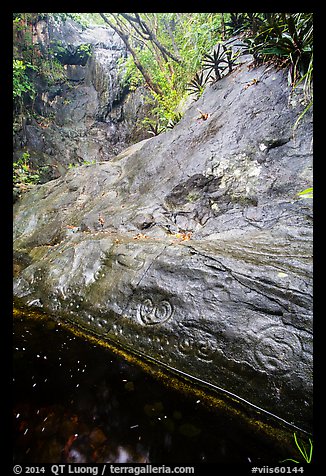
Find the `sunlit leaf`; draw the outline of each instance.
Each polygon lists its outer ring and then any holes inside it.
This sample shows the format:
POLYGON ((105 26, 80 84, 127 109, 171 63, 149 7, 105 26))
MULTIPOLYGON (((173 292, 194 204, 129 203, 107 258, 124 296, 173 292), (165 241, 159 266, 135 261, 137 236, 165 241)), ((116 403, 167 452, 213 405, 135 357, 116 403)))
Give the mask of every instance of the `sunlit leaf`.
POLYGON ((311 187, 312 188, 308 188, 296 194, 301 198, 313 198, 313 188, 311 187))

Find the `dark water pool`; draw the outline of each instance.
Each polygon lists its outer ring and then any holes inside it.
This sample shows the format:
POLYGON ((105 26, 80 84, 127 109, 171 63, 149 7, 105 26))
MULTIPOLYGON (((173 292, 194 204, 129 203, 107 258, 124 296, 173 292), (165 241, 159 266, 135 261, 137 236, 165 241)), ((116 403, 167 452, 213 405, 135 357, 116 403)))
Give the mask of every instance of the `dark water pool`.
POLYGON ((14 368, 13 375, 14 397, 13 415, 14 431, 14 462, 19 464, 62 463, 106 463, 196 464, 201 463, 276 464, 281 460, 290 456, 288 448, 282 450, 268 439, 256 434, 235 417, 207 408, 199 398, 167 387, 150 375, 107 349, 94 345, 71 333, 58 323, 48 319, 36 320, 19 316, 14 318, 14 368))

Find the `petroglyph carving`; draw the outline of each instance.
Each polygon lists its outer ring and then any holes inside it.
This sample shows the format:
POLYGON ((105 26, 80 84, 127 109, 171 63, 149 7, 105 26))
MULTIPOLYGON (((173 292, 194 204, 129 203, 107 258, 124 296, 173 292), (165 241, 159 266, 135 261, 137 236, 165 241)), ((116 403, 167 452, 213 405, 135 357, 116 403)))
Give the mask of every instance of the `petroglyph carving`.
POLYGON ((217 344, 215 339, 214 339, 212 335, 198 342, 196 347, 197 353, 198 358, 199 358, 206 361, 212 361, 213 354, 214 354, 217 348, 217 344))
POLYGON ((169 301, 165 300, 154 302, 152 298, 147 298, 138 305, 137 314, 138 319, 145 325, 151 325, 160 324, 165 322, 171 318, 173 314, 173 308, 169 301))
POLYGON ((144 265, 145 261, 145 259, 140 256, 131 256, 123 253, 119 253, 121 254, 118 254, 116 259, 118 263, 122 266, 132 269, 137 270, 141 269, 144 265))
POLYGON ((208 362, 211 362, 213 359, 213 355, 217 348, 217 343, 215 338, 210 335, 206 334, 197 340, 195 337, 187 336, 180 340, 177 345, 178 349, 182 354, 187 355, 192 354, 201 360, 208 362))
POLYGON ((103 267, 111 268, 117 265, 126 268, 135 270, 139 270, 144 267, 145 263, 145 254, 142 252, 136 251, 130 248, 131 247, 120 246, 118 252, 111 248, 111 249, 102 253, 101 260, 101 264, 100 271, 102 272, 103 267))
POLYGON ((293 362, 297 362, 302 352, 302 347, 298 336, 294 333, 287 330, 280 326, 275 325, 263 330, 259 335, 256 343, 254 352, 256 363, 265 370, 276 373, 286 373, 292 370, 293 362))
POLYGON ((186 355, 192 353, 195 345, 194 339, 191 337, 185 337, 178 342, 178 348, 181 353, 186 355))

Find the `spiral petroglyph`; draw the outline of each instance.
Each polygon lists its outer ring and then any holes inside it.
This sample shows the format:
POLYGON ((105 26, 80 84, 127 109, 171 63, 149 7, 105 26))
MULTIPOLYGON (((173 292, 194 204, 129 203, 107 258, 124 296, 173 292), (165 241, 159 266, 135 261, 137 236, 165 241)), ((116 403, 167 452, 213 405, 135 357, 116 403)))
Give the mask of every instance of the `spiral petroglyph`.
POLYGON ((210 363, 213 359, 213 355, 217 349, 217 345, 216 341, 213 336, 207 336, 209 335, 201 337, 198 341, 195 337, 190 336, 186 336, 178 341, 177 347, 180 353, 186 356, 192 354, 199 359, 210 363))
POLYGON ((158 301, 154 302, 152 298, 147 298, 138 305, 137 312, 137 317, 143 324, 147 325, 151 325, 160 324, 165 322, 171 318, 173 314, 173 308, 169 301, 165 300, 158 301))
POLYGON ((198 342, 197 347, 197 356, 202 360, 208 361, 208 362, 212 361, 213 354, 214 354, 217 348, 217 344, 215 338, 211 337, 198 342))
POLYGON ((193 351, 194 347, 194 339, 191 337, 186 337, 178 341, 177 347, 181 353, 186 355, 191 353, 193 351))

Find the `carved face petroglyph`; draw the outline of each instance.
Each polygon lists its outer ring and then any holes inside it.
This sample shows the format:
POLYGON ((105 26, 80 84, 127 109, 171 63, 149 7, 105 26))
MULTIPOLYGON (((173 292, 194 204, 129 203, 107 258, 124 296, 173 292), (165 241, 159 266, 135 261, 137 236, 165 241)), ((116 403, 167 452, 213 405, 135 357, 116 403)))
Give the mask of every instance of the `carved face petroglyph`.
POLYGON ((275 325, 261 331, 259 335, 259 339, 256 344, 254 352, 255 359, 259 367, 273 373, 286 373, 291 371, 291 367, 296 360, 293 356, 297 355, 301 355, 302 351, 300 340, 296 334, 287 330, 280 326, 275 325))

